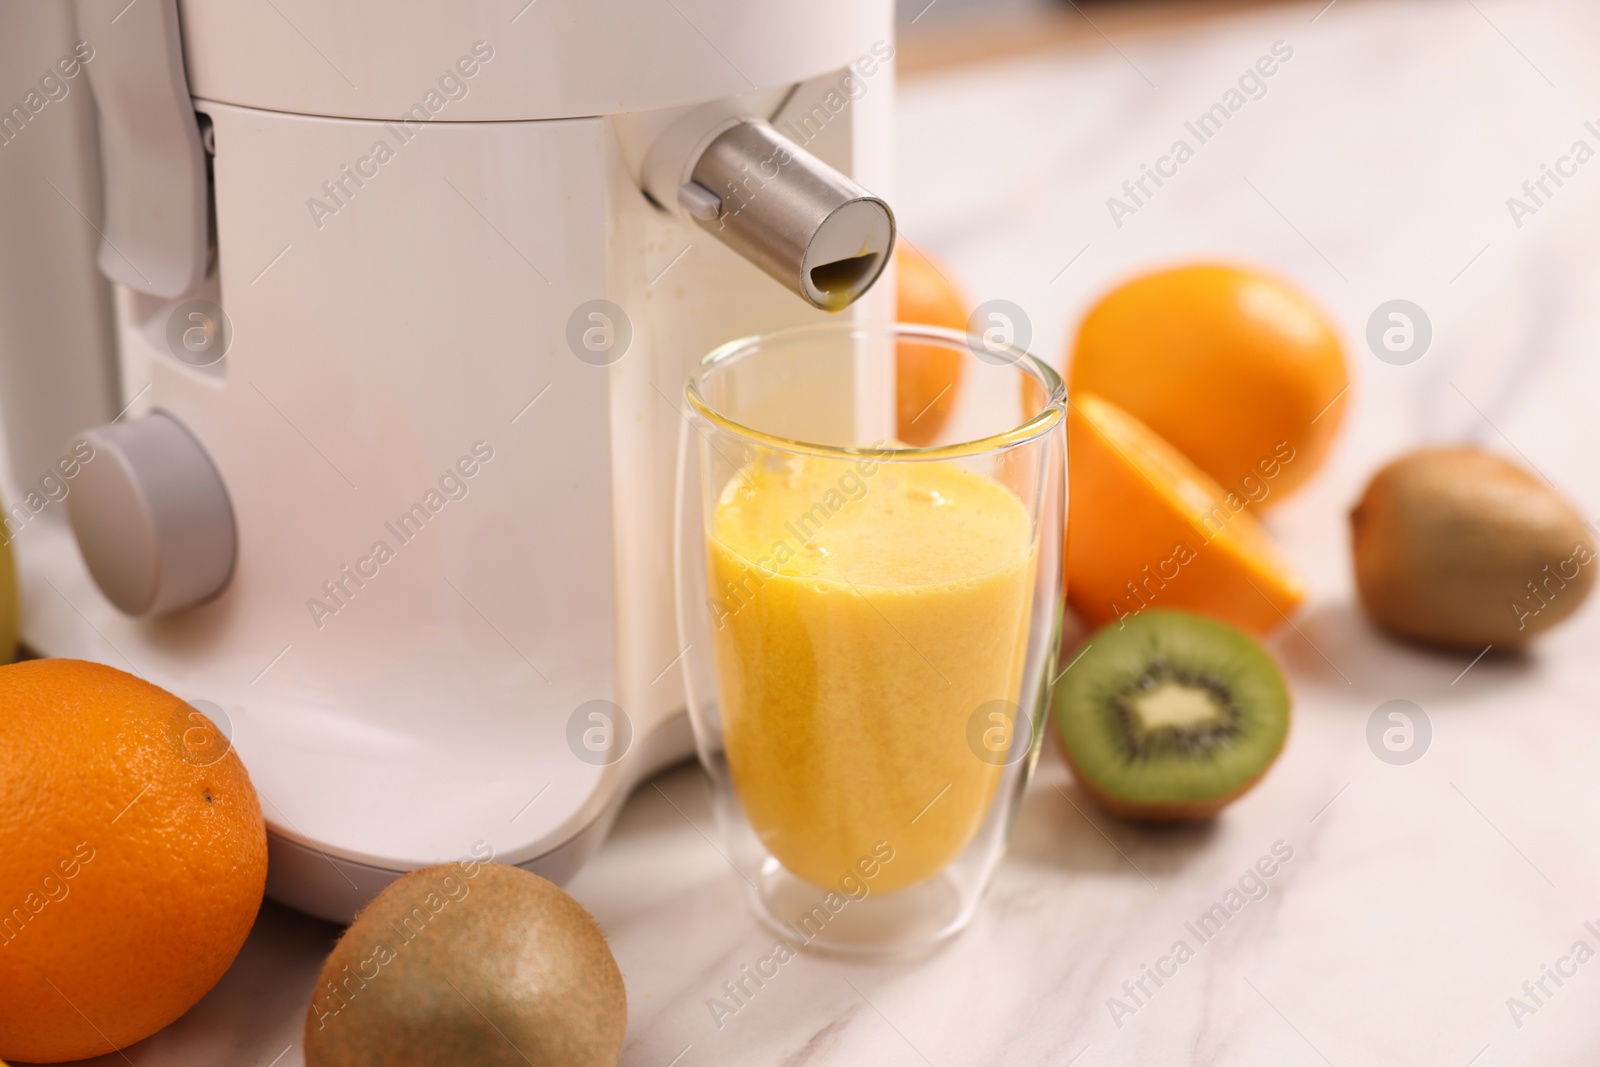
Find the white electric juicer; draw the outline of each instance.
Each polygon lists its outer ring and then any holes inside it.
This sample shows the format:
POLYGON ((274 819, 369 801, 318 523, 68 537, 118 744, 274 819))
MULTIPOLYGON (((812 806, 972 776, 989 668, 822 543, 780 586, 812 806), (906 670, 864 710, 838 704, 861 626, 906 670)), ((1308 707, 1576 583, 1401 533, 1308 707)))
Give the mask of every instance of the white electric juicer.
POLYGON ((672 603, 673 482, 682 385, 693 362, 723 341, 827 316, 893 317, 893 286, 877 285, 894 243, 888 188, 893 45, 890 0, 466 0, 394 3, 377 0, 81 0, 8 5, 1 14, 0 155, 0 404, 7 459, 3 485, 22 586, 25 643, 38 654, 99 660, 137 673, 223 718, 261 796, 270 831, 269 894, 313 914, 343 921, 402 871, 476 852, 564 879, 597 847, 632 785, 690 751, 672 603))

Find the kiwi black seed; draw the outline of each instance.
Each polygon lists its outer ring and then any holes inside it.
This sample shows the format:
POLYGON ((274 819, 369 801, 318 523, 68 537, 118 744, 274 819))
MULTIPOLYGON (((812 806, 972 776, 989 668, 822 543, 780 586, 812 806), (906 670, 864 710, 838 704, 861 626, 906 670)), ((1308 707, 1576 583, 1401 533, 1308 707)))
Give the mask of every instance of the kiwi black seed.
POLYGON ((1271 656, 1250 636, 1217 620, 1188 612, 1151 610, 1103 627, 1088 639, 1085 650, 1056 686, 1053 715, 1066 759, 1082 788, 1113 814, 1140 821, 1179 822, 1206 819, 1248 790, 1262 777, 1283 749, 1289 726, 1290 696, 1282 674, 1271 656))

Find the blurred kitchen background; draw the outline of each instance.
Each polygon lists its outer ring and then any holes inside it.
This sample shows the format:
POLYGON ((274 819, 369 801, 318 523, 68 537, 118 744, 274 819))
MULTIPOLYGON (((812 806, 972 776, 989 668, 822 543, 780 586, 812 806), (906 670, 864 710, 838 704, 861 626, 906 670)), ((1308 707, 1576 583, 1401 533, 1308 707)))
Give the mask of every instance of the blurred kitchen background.
POLYGON ((1159 31, 1199 21, 1204 22, 1254 8, 1280 6, 1282 0, 898 0, 897 9, 901 75, 952 63, 972 62, 1016 52, 1041 51, 1087 38, 1106 44, 1118 35, 1159 31))

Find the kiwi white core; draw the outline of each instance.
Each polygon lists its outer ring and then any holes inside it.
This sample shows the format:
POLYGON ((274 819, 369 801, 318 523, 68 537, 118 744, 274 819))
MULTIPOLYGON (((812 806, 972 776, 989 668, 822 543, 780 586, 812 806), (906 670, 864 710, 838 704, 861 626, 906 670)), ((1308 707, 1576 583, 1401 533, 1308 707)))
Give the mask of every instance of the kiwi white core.
POLYGON ((1181 729, 1215 722, 1223 718, 1227 711, 1209 690, 1185 685, 1169 680, 1131 698, 1128 702, 1136 718, 1141 733, 1151 733, 1167 728, 1181 729))

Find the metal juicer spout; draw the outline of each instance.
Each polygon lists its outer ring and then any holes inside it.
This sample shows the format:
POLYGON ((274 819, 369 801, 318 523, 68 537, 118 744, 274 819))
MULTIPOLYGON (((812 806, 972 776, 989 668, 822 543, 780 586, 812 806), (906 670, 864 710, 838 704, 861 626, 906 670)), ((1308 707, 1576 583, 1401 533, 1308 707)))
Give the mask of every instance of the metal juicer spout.
POLYGON ((886 267, 896 234, 895 221, 888 205, 759 119, 743 119, 725 129, 708 143, 691 170, 691 179, 678 189, 678 203, 698 224, 813 306, 834 312, 847 307, 869 289, 886 267))

